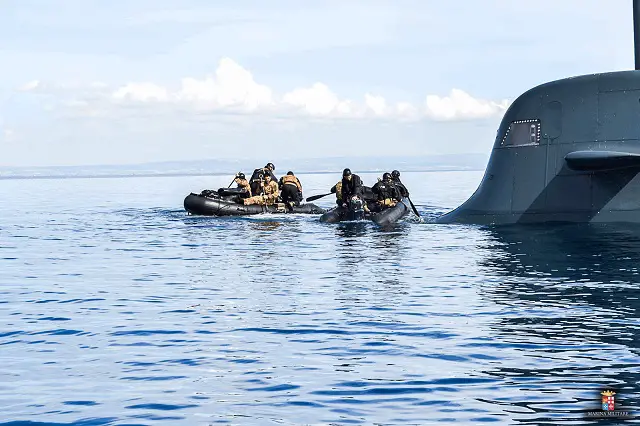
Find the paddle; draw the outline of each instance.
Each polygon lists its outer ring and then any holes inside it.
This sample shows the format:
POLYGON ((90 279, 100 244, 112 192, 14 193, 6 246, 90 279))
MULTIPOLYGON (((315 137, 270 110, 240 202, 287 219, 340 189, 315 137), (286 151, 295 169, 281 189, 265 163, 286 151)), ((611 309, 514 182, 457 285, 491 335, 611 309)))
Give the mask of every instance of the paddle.
POLYGON ((332 194, 334 193, 328 193, 326 194, 317 195, 306 198, 306 200, 307 202, 314 201, 316 200, 332 194))
MULTIPOLYGON (((408 195, 407 195, 406 199, 407 198, 415 215, 421 218, 421 217, 419 213, 413 203, 410 199, 408 195)), ((398 181, 401 185, 403 183, 401 182, 398 177, 398 181)), ((406 187, 405 188, 406 190, 406 187)))
POLYGON ((238 175, 236 175, 228 186, 227 188, 230 188, 233 183, 234 183, 237 176, 238 175))
POLYGON ((412 208, 414 213, 419 217, 421 217, 413 203, 408 196, 407 198, 412 208))

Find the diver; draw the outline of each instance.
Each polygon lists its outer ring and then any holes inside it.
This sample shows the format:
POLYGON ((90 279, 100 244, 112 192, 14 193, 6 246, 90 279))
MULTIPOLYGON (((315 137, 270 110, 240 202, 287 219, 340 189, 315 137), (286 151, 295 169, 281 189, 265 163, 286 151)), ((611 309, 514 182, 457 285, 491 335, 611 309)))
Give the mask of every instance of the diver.
POLYGON ((246 179, 244 173, 240 172, 235 176, 234 182, 237 184, 237 188, 243 190, 242 194, 240 194, 241 198, 244 198, 251 197, 252 193, 250 184, 249 183, 246 179))
POLYGON ((263 182, 266 175, 270 175, 273 182, 277 182, 277 179, 273 172, 275 171, 275 167, 273 163, 269 162, 262 168, 258 168, 254 170, 250 180, 251 190, 252 188, 252 194, 258 194, 260 188, 263 182))
POLYGON ((390 173, 385 172, 382 179, 375 184, 372 188, 372 192, 377 195, 377 201, 376 210, 380 210, 391 207, 394 207, 402 198, 400 189, 396 185, 390 173))
POLYGON ((330 192, 336 194, 336 203, 338 206, 342 206, 342 180, 341 180, 335 184, 331 189, 330 192))
POLYGON ((302 201, 302 186, 299 180, 292 171, 288 171, 286 175, 280 178, 279 185, 281 192, 282 202, 286 204, 291 211, 294 206, 300 206, 300 202, 302 201))
POLYGON ((361 178, 357 175, 352 173, 348 167, 343 170, 343 178, 341 182, 341 189, 342 207, 346 208, 348 207, 347 203, 355 196, 362 200, 364 211, 368 213, 369 211, 367 204, 364 200, 363 194, 364 190, 363 184, 361 178))
POLYGON ((405 185, 401 182, 400 177, 400 172, 397 170, 393 170, 391 174, 393 181, 398 189, 402 198, 408 198, 409 196, 409 192, 405 185))
POLYGON ((243 199, 244 205, 250 205, 254 204, 261 205, 271 205, 275 204, 278 198, 279 194, 279 190, 278 185, 275 181, 271 179, 271 175, 268 174, 264 176, 264 181, 260 189, 260 195, 255 195, 249 198, 243 199))

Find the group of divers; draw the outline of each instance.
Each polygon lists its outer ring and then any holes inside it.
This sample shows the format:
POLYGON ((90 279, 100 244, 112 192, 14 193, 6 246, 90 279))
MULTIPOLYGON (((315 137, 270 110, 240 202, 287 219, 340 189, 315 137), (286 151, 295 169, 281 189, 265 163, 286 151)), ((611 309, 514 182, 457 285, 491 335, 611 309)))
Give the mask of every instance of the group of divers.
POLYGON ((306 201, 312 201, 335 193, 337 206, 327 211, 311 203, 303 203, 303 187, 298 177, 290 170, 278 180, 275 174, 275 165, 269 162, 264 167, 255 169, 248 180, 243 172, 237 173, 227 188, 221 188, 216 191, 204 190, 199 194, 192 193, 185 198, 184 206, 188 213, 200 215, 235 216, 265 213, 294 213, 321 214, 320 222, 336 222, 369 219, 380 225, 393 223, 409 213, 409 205, 419 215, 409 198, 409 192, 400 179, 400 172, 394 169, 391 173, 385 172, 372 187, 365 186, 361 178, 348 168, 343 169, 342 178, 331 188, 329 193, 310 197, 306 201), (236 188, 230 188, 235 182, 236 188))

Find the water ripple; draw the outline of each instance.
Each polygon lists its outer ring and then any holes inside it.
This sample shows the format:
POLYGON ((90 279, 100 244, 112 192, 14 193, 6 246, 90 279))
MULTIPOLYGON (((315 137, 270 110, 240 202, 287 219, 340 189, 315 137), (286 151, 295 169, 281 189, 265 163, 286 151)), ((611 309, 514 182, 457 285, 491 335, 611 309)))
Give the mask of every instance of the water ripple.
MULTIPOLYGON (((481 173, 418 173, 406 176, 424 221, 408 220, 383 230, 370 223, 320 224, 314 216, 265 215, 243 218, 188 217, 179 207, 185 194, 200 186, 216 185, 215 178, 152 178, 22 182, 0 182, 5 193, 16 194, 10 205, 0 205, 2 244, 0 248, 0 361, 0 396, 3 425, 294 424, 585 424, 584 411, 598 409, 602 387, 615 388, 617 403, 637 413, 640 402, 640 339, 640 229, 617 226, 493 227, 435 225, 428 222, 465 199, 459 185, 473 192, 481 173), (28 195, 42 193, 36 205, 28 195)), ((304 176, 305 188, 318 193, 335 183, 332 175, 304 176)))

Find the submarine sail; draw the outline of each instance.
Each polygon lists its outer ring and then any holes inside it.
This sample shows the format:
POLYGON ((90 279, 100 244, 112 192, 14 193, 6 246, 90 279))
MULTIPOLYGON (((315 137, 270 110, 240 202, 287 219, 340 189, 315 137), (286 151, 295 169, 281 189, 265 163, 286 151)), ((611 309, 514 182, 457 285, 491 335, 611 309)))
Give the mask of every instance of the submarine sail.
POLYGON ((499 127, 485 174, 473 195, 456 209, 436 219, 437 223, 503 224, 557 222, 640 222, 640 0, 633 0, 635 70, 585 75, 549 82, 533 88, 519 96, 506 111, 499 127))

